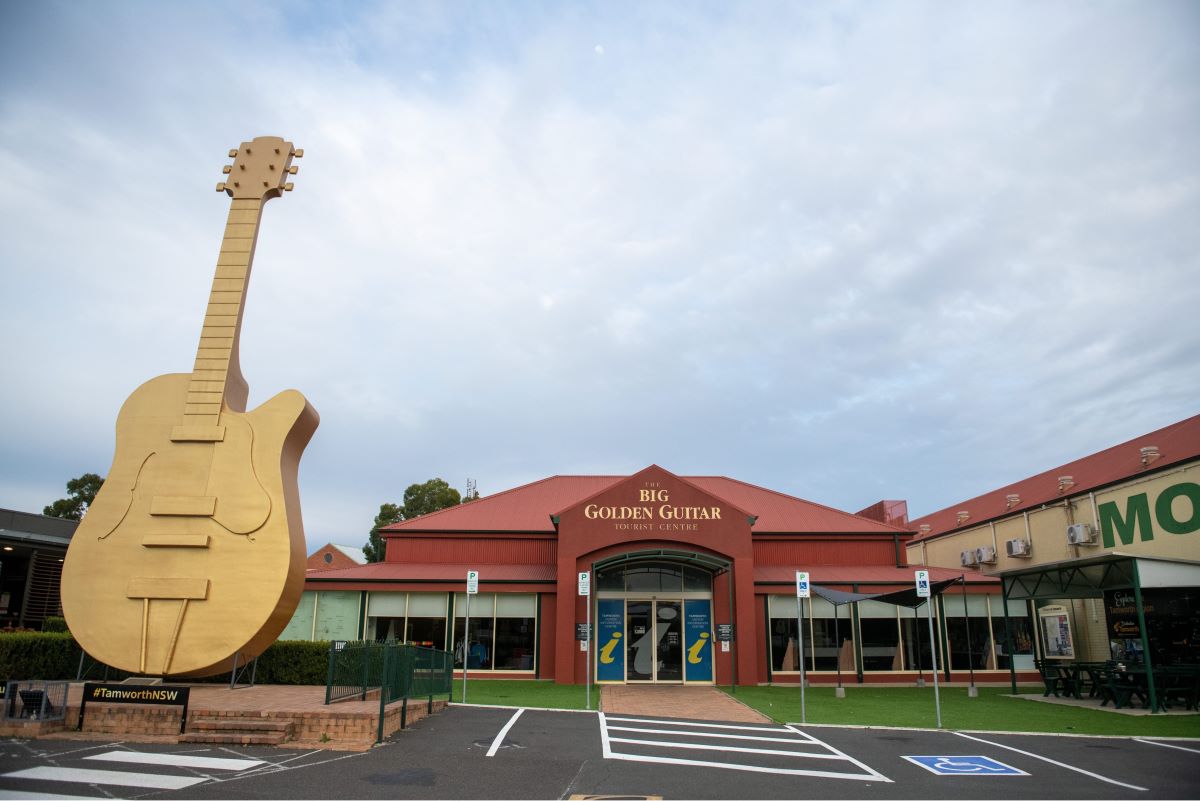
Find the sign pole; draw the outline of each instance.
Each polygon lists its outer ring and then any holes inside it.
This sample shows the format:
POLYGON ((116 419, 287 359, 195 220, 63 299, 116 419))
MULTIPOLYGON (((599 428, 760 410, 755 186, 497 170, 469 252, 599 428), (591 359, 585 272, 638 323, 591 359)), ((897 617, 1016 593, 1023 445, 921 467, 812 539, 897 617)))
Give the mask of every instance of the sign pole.
POLYGON ((806 677, 803 628, 804 624, 803 599, 810 597, 811 591, 808 572, 796 571, 797 608, 798 612, 798 644, 800 663, 801 715, 801 723, 806 725, 806 677))
POLYGON ((464 633, 462 642, 463 648, 463 676, 462 703, 467 703, 467 683, 470 654, 469 629, 470 617, 469 610, 471 595, 478 593, 478 581, 479 575, 478 571, 468 571, 467 578, 467 588, 466 603, 464 613, 464 633))
POLYGON ((586 658, 586 665, 585 669, 586 687, 585 694, 586 704, 585 709, 591 710, 590 701, 592 680, 591 675, 591 602, 590 598, 591 582, 591 570, 578 573, 578 594, 585 598, 586 614, 585 648, 586 658))
POLYGON ((932 610, 933 601, 930 590, 929 575, 927 570, 919 570, 915 572, 916 582, 916 592, 918 597, 926 599, 930 640, 932 672, 933 676, 937 727, 942 729, 942 720, 940 708, 940 700, 938 672, 932 610))

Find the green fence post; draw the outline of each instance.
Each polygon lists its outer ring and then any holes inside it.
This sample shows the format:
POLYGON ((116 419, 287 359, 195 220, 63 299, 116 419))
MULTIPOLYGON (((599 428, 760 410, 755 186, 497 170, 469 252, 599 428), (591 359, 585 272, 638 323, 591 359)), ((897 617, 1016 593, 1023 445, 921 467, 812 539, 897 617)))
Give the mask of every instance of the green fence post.
POLYGON ((331 703, 331 695, 334 676, 335 653, 334 648, 334 643, 330 641, 329 650, 327 680, 327 684, 325 700, 325 704, 328 705, 331 703))
MULTIPOLYGON (((380 685, 379 694, 380 701, 379 706, 379 717, 376 743, 382 742, 384 735, 384 721, 386 709, 387 697, 387 685, 386 681, 381 681, 380 685)), ((389 659, 389 649, 385 646, 383 652, 383 672, 386 678, 389 659)))

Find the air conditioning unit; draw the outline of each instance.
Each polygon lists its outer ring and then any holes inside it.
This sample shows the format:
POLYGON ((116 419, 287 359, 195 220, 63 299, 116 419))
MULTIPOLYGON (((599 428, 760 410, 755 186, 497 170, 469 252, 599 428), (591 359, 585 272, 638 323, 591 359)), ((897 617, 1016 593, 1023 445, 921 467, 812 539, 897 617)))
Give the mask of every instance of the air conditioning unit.
POLYGON ((996 560, 996 551, 994 547, 990 546, 983 546, 976 549, 976 559, 981 564, 995 564, 996 560))
POLYGON ((1006 541, 1006 552, 1009 557, 1030 557, 1030 543, 1024 539, 1013 539, 1006 541))
POLYGON ((1069 544, 1074 545, 1089 545, 1095 543, 1095 533, 1093 528, 1090 524, 1080 523, 1067 526, 1067 539, 1069 544))
POLYGON ((961 565, 964 567, 972 567, 977 566, 977 554, 976 549, 968 549, 961 552, 961 565))

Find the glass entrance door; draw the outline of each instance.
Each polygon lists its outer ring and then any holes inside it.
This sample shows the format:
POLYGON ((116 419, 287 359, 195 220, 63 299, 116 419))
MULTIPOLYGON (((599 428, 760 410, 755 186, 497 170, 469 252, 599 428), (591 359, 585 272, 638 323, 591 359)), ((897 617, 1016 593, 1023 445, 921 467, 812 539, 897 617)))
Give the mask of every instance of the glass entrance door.
POLYGON ((677 600, 667 601, 631 600, 626 603, 626 680, 632 682, 683 682, 683 670, 682 603, 677 600))
POLYGON ((680 601, 656 601, 657 652, 656 667, 656 682, 683 682, 682 605, 680 601))

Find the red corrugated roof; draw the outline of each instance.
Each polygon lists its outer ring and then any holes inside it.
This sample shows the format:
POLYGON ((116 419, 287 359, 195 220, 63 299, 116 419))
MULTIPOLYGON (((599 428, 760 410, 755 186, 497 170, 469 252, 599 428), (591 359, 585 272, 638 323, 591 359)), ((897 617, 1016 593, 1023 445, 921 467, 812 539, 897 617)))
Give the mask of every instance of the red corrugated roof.
POLYGON ((310 571, 305 580, 349 582, 360 581, 442 581, 465 582, 467 570, 479 570, 481 584, 498 581, 533 581, 554 583, 556 579, 555 565, 532 565, 514 564, 480 565, 421 563, 399 563, 380 562, 361 566, 336 570, 310 571))
MULTIPOLYGON (((443 531, 449 532, 554 532, 550 515, 572 506, 629 477, 627 476, 553 476, 539 481, 386 527, 384 531, 409 532, 443 531)), ((681 477, 684 480, 758 518, 752 530, 756 533, 785 533, 802 532, 825 533, 908 533, 909 529, 878 522, 805 500, 722 476, 681 477)))
MULTIPOLYGON (((949 580, 965 574, 960 570, 932 567, 903 567, 872 565, 800 566, 810 573, 810 583, 819 585, 882 584, 895 584, 911 586, 915 583, 915 570, 920 569, 929 570, 932 582, 949 580)), ((781 583, 794 584, 797 566, 765 566, 757 565, 754 569, 755 583, 781 583)), ((974 572, 966 572, 965 576, 968 584, 999 584, 998 579, 974 572)))
POLYGON ((1174 465, 1200 456, 1200 414, 1093 454, 911 521, 910 527, 919 531, 921 525, 930 525, 929 534, 917 536, 915 541, 937 536, 961 528, 968 528, 1050 502, 1056 501, 1174 465), (1141 447, 1157 446, 1160 456, 1146 465, 1142 464, 1141 447), (1075 483, 1063 491, 1059 491, 1060 477, 1070 476, 1075 483), (958 523, 959 511, 965 511, 969 514, 963 525, 958 523), (1007 495, 1019 495, 1019 501, 1009 506, 1007 495))

